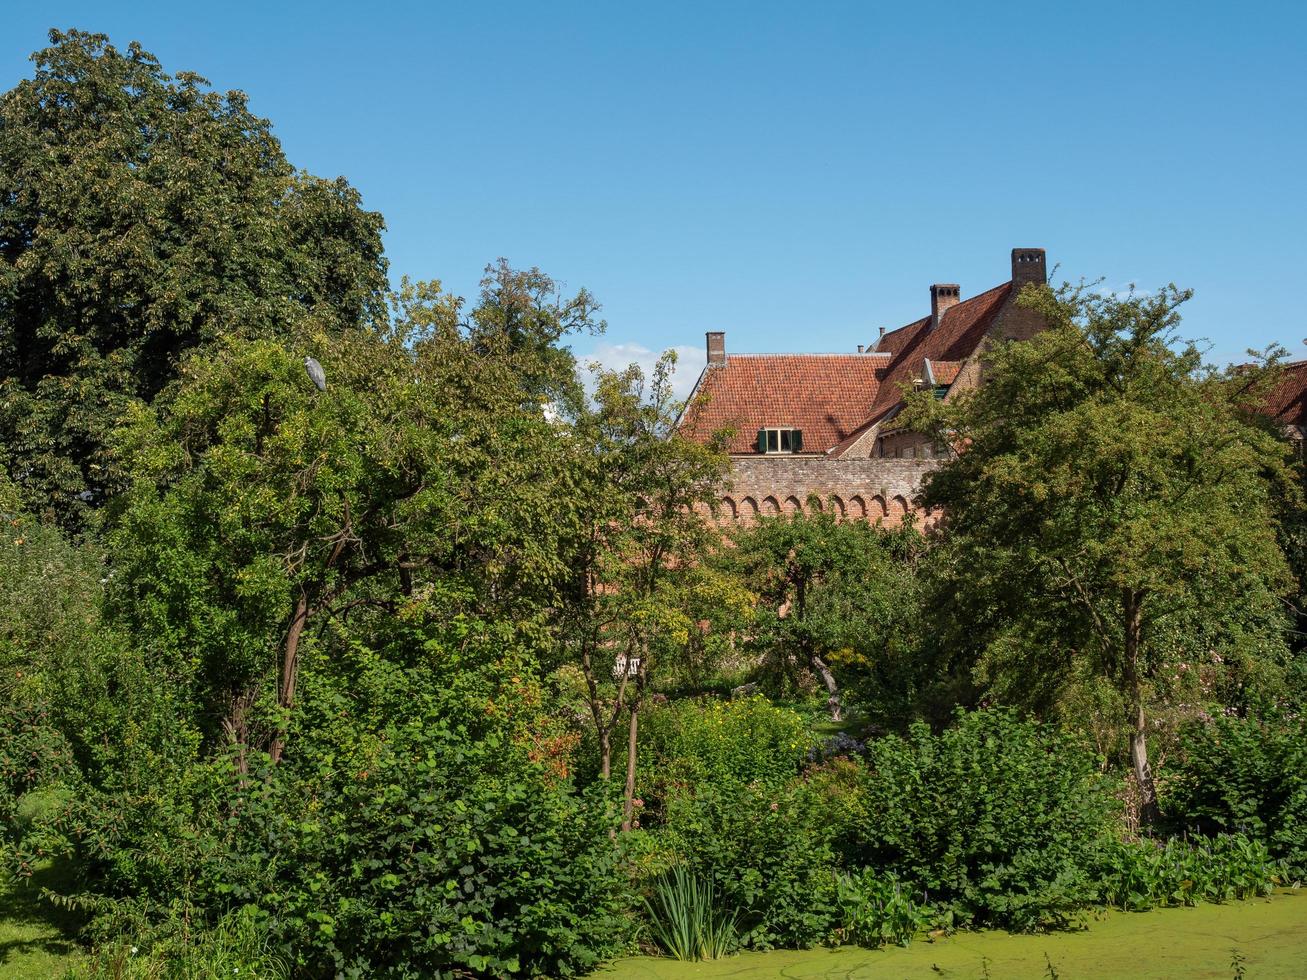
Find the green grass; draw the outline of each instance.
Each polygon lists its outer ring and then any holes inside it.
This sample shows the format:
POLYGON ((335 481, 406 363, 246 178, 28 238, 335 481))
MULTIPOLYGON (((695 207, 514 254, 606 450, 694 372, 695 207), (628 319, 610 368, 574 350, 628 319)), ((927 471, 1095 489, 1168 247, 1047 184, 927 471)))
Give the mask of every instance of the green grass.
POLYGON ((40 901, 38 895, 39 886, 50 882, 55 872, 47 868, 39 871, 26 886, 12 886, 0 876, 0 979, 5 980, 44 980, 61 977, 71 964, 78 948, 69 937, 74 922, 69 916, 40 901))
POLYGON ((1303 978, 1307 973, 1307 894, 1281 893, 1269 899, 1138 913, 1109 913, 1080 932, 1016 936, 1000 932, 963 933, 934 942, 915 942, 911 947, 868 950, 853 947, 765 953, 747 953, 714 962, 684 963, 649 956, 624 960, 595 975, 603 980, 674 980, 704 978, 818 980, 852 978, 940 978, 1013 980, 1048 977, 1050 962, 1060 980, 1148 980, 1152 978, 1231 978, 1233 951, 1238 949, 1248 978, 1303 978))

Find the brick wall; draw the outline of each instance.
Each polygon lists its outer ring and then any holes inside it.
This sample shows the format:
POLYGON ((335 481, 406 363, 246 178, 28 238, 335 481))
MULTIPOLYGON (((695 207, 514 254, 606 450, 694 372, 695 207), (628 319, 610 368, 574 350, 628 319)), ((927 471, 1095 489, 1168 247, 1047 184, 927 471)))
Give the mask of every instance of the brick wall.
MULTIPOLYGON (((883 520, 888 524, 897 523, 907 511, 920 512, 916 499, 923 475, 939 465, 938 460, 867 458, 839 458, 775 455, 771 456, 733 456, 729 485, 722 490, 721 521, 748 521, 758 514, 789 513, 819 509, 832 510, 848 518, 883 520)), ((933 515, 923 515, 927 523, 933 522, 933 515)))

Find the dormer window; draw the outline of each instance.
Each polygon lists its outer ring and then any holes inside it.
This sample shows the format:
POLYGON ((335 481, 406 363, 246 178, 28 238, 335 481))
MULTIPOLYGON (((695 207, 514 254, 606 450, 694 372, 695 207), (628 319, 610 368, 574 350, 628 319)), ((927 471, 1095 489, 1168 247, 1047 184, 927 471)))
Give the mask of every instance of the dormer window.
POLYGON ((793 428, 766 428, 758 430, 757 439, 757 451, 762 454, 782 454, 797 453, 802 451, 802 435, 801 430, 793 428))

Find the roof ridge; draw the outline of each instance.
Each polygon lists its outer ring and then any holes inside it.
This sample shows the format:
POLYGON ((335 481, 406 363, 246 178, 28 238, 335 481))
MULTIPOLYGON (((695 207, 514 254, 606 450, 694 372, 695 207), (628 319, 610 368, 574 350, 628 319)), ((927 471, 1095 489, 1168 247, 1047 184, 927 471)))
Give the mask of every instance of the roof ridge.
POLYGON ((868 356, 890 357, 889 352, 866 351, 861 353, 857 352, 736 352, 726 354, 727 358, 782 357, 837 357, 864 358, 868 356))
MULTIPOLYGON (((1012 280, 1008 280, 961 300, 947 309, 944 315, 948 315, 959 308, 988 296, 997 291, 1012 285, 1012 280)), ((930 321, 931 315, 926 315, 887 332, 878 339, 877 343, 883 343, 886 339, 911 328, 916 327, 930 321)))

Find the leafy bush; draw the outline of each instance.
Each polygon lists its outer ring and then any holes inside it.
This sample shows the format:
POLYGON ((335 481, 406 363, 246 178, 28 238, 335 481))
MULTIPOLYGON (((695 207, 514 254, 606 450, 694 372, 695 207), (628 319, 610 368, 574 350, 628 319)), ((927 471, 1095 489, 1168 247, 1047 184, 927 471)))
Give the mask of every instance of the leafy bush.
POLYGON ((870 868, 857 873, 840 875, 837 880, 837 900, 839 908, 839 927, 836 935, 839 940, 875 949, 888 944, 907 946, 915 936, 929 925, 931 918, 929 909, 915 903, 897 879, 880 875, 870 868))
POLYGON ((1132 842, 1118 842, 1106 848, 1100 874, 1103 902, 1123 909, 1140 911, 1159 906, 1177 905, 1192 906, 1204 901, 1217 903, 1268 894, 1280 878, 1283 868, 1272 860, 1264 843, 1237 835, 1220 835, 1210 840, 1200 839, 1193 842, 1177 839, 1161 842, 1148 839, 1132 842))
POLYGON ((852 818, 839 836, 847 867, 872 867, 923 889, 926 900, 941 907, 957 925, 996 925, 1022 930, 1064 926, 1097 897, 1092 874, 1101 843, 1112 835, 1111 800, 1093 758, 1063 734, 1019 719, 1005 710, 959 713, 953 726, 936 736, 923 724, 914 725, 906 738, 891 736, 872 743, 852 818))
POLYGON ((1161 802, 1168 820, 1179 830, 1206 835, 1240 833, 1265 842, 1272 856, 1284 860, 1294 875, 1307 876, 1307 718, 1301 716, 1268 718, 1219 718, 1204 724, 1195 724, 1182 731, 1181 752, 1168 764, 1161 802))
POLYGON ((835 922, 835 855, 831 847, 831 833, 822 797, 803 781, 793 779, 789 785, 775 788, 732 782, 684 787, 668 800, 661 825, 637 845, 647 849, 646 863, 655 868, 681 862, 699 876, 712 879, 724 905, 739 912, 740 944, 754 948, 805 947, 824 941, 835 922))
POLYGON ((567 775, 567 739, 560 741, 541 712, 529 661, 509 640, 478 625, 457 624, 459 643, 444 635, 427 641, 404 667, 399 651, 381 655, 358 646, 305 664, 305 703, 286 758, 268 783, 255 779, 243 800, 243 845, 213 885, 230 902, 258 904, 279 947, 295 953, 297 974, 410 977, 518 974, 560 976, 582 971, 626 949, 633 920, 626 914, 629 899, 610 832, 616 825, 616 809, 599 787, 579 795, 567 775))
MULTIPOLYGON (((0 478, 0 676, 0 838, 11 871, 26 878, 41 858, 56 854, 71 856, 94 894, 80 893, 83 908, 139 890, 158 867, 173 863, 197 838, 190 820, 154 820, 160 812, 179 807, 177 786, 183 778, 194 779, 194 744, 172 706, 172 678, 154 668, 100 613, 105 582, 112 575, 93 548, 68 541, 57 529, 22 514, 2 510, 6 491, 0 478), (176 839, 164 831, 183 831, 176 839)), ((166 874, 168 892, 176 893, 172 874, 166 874)))
POLYGON ((654 781, 713 785, 758 783, 769 786, 782 785, 796 776, 812 741, 803 717, 791 709, 774 705, 761 695, 728 701, 714 700, 677 702, 651 712, 642 733, 642 770, 655 775, 654 781))
POLYGON ((654 900, 645 903, 653 938, 670 957, 683 961, 714 960, 733 952, 738 942, 737 927, 738 912, 729 912, 719 906, 711 878, 700 879, 679 865, 667 871, 654 885, 654 900))
POLYGON ((635 846, 645 850, 647 867, 655 873, 682 862, 695 875, 711 880, 725 906, 738 911, 741 944, 754 947, 807 946, 824 940, 832 925, 834 910, 834 857, 820 795, 797 776, 812 739, 801 716, 760 696, 729 701, 683 702, 652 711, 642 741, 641 771, 645 808, 641 823, 653 833, 635 846))

